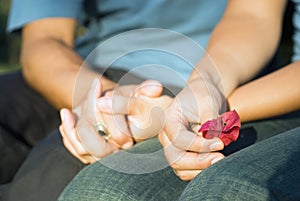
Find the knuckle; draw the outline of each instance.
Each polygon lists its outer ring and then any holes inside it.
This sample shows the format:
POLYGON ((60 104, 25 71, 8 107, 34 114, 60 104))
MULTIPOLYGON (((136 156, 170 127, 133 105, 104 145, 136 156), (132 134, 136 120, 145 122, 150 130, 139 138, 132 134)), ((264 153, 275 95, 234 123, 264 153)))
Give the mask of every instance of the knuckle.
POLYGON ((211 158, 209 153, 201 153, 203 154, 199 154, 198 160, 201 162, 203 162, 210 158, 211 158))
POLYGON ((68 149, 69 151, 68 143, 66 141, 68 140, 64 137, 63 136, 62 140, 64 147, 68 149))
POLYGON ((89 160, 82 157, 77 157, 82 163, 87 164, 91 164, 91 160, 90 162, 89 160))
POLYGON ((187 171, 177 171, 177 174, 180 179, 184 181, 188 181, 191 180, 190 176, 187 171))
POLYGON ((169 155, 166 157, 168 162, 173 169, 182 169, 183 167, 182 159, 180 155, 169 155))
POLYGON ((178 140, 178 136, 176 135, 172 135, 168 136, 169 139, 172 144, 176 147, 180 147, 180 144, 178 140))
POLYGON ((62 137, 62 138, 66 138, 65 137, 66 134, 62 125, 59 126, 59 131, 62 137))
POLYGON ((176 160, 175 162, 171 162, 170 165, 173 169, 180 169, 181 166, 180 163, 179 164, 176 160))
POLYGON ((83 148, 79 148, 76 150, 79 156, 83 156, 88 154, 88 152, 83 148))
POLYGON ((224 158, 224 155, 222 153, 218 152, 214 152, 213 155, 214 158, 224 158))
POLYGON ((111 136, 113 140, 116 144, 116 145, 121 146, 122 146, 128 143, 132 142, 133 145, 133 141, 132 138, 130 138, 124 134, 120 134, 122 135, 111 135, 111 136))

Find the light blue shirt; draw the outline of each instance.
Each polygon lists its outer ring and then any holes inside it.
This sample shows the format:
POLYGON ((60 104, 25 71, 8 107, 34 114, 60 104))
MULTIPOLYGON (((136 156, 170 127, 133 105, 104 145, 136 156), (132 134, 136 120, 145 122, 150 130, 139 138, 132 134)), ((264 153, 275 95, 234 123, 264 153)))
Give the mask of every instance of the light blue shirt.
POLYGON ((158 80, 165 84, 170 84, 182 87, 189 76, 194 65, 199 61, 203 54, 211 33, 213 29, 219 21, 223 14, 227 1, 223 0, 214 1, 210 0, 97 0, 93 1, 71 0, 13 0, 7 29, 9 32, 16 31, 26 24, 35 20, 52 17, 65 17, 78 19, 80 23, 85 24, 89 30, 84 35, 76 39, 76 50, 82 56, 94 67, 109 68, 107 67, 117 68, 132 72, 145 78, 158 80))
POLYGON ((294 43, 294 47, 292 61, 294 62, 300 60, 300 0, 293 0, 293 1, 295 4, 295 11, 293 16, 294 34, 293 39, 294 43))

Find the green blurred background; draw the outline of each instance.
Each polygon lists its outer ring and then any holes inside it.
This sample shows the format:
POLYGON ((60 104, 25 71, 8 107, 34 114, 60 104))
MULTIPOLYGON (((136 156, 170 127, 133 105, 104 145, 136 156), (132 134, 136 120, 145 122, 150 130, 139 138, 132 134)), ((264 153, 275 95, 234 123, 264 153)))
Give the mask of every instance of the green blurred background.
POLYGON ((13 35, 8 35, 6 32, 6 26, 9 9, 11 0, 0 0, 0 73, 1 73, 9 71, 20 68, 19 60, 20 48, 20 36, 15 34, 13 35))

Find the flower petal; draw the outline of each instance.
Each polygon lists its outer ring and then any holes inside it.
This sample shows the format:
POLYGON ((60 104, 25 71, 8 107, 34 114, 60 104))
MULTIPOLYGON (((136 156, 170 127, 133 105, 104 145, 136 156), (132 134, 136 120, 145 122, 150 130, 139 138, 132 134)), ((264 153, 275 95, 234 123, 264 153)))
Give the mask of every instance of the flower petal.
POLYGON ((204 123, 201 127, 198 132, 202 132, 204 138, 208 139, 212 139, 214 137, 219 137, 223 142, 225 146, 229 145, 231 142, 236 141, 239 135, 239 131, 241 126, 239 114, 234 110, 222 114, 221 116, 216 119, 210 120, 204 123))

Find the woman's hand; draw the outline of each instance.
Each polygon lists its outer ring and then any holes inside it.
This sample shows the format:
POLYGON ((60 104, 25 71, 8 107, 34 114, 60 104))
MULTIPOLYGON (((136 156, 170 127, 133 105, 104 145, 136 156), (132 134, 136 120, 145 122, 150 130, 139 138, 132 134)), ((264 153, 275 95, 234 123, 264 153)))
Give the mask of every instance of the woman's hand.
POLYGON ((164 148, 165 156, 176 174, 183 180, 190 180, 192 179, 203 170, 224 157, 222 154, 216 151, 222 150, 224 146, 223 142, 218 138, 208 139, 203 138, 198 132, 200 125, 208 120, 215 118, 221 113, 222 106, 225 102, 224 96, 219 89, 210 79, 201 77, 200 76, 190 81, 186 87, 178 94, 166 111, 166 118, 167 116, 164 132, 160 133, 159 139, 164 148))

